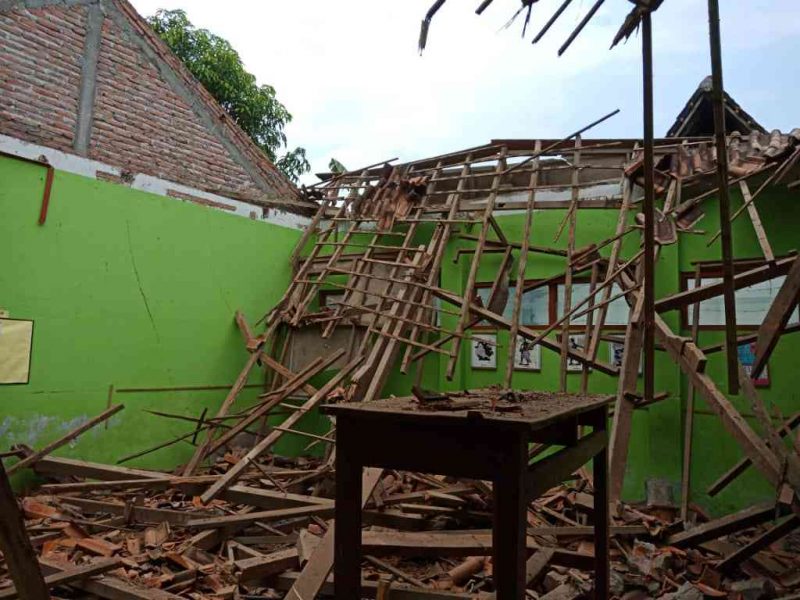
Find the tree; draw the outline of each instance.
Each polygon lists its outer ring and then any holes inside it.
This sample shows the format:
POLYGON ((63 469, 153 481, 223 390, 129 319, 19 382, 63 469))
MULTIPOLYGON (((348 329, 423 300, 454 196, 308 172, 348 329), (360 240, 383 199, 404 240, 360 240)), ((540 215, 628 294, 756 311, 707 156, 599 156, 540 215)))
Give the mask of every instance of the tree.
POLYGON ((246 71, 238 54, 228 41, 204 29, 198 29, 194 27, 183 10, 161 10, 147 19, 155 31, 183 62, 198 81, 206 88, 237 123, 287 177, 296 182, 299 176, 310 169, 304 148, 287 149, 279 158, 278 153, 288 144, 284 129, 293 117, 277 98, 275 89, 268 85, 258 85, 255 76, 246 71))

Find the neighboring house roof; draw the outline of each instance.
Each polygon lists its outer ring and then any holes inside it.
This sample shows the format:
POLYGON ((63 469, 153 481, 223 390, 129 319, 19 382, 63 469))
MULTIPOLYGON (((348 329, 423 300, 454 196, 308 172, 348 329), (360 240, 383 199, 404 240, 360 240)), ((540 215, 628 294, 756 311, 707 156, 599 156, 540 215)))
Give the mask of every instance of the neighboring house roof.
MULTIPOLYGON (((714 135, 712 95, 712 81, 710 76, 704 79, 690 98, 667 133, 665 137, 700 137, 714 135)), ((752 131, 766 133, 765 129, 734 100, 727 92, 723 92, 723 97, 725 108, 725 124, 727 133, 737 132, 743 135, 748 134, 752 131)))
POLYGON ((297 189, 269 160, 161 40, 127 0, 0 0, 0 46, 4 50, 0 69, 0 133, 105 163, 136 173, 142 173, 239 200, 300 211, 315 207, 300 197, 297 189))

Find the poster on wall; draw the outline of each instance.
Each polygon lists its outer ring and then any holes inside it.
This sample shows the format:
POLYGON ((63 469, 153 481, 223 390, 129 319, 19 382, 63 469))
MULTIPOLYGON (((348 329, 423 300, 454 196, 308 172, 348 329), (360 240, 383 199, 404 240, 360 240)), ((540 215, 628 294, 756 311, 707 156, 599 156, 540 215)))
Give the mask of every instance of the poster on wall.
MULTIPOLYGON (((749 343, 738 345, 738 358, 748 376, 750 375, 755 359, 755 350, 756 342, 749 343)), ((755 387, 768 387, 770 384, 768 365, 765 365, 758 378, 754 379, 753 383, 755 387)))
MULTIPOLYGON (((610 366, 621 369, 623 364, 625 346, 623 342, 609 342, 608 346, 609 354, 608 363, 609 361, 610 366)), ((643 357, 639 360, 638 374, 642 376, 643 370, 643 357)))
POLYGON ((514 370, 537 371, 541 370, 541 346, 533 344, 533 341, 518 335, 514 356, 514 370))
MULTIPOLYGON (((573 335, 569 335, 568 340, 568 349, 580 353, 585 353, 585 335, 581 334, 575 334, 573 335)), ((580 361, 568 356, 567 361, 567 372, 578 372, 582 371, 583 365, 580 361)))
POLYGON ((496 335, 480 334, 474 334, 471 339, 471 367, 474 369, 496 369, 497 361, 497 352, 496 335))
POLYGON ((33 330, 34 322, 30 320, 0 318, 0 384, 29 384, 33 330))

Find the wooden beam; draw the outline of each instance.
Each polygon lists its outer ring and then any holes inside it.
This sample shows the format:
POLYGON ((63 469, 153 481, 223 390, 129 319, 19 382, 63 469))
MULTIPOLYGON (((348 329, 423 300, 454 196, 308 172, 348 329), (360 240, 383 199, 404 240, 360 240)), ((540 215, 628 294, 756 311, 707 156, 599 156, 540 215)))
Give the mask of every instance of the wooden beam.
POLYGON ((800 256, 794 261, 778 293, 770 306, 763 322, 759 327, 756 343, 755 356, 751 374, 751 378, 756 378, 760 375, 767 363, 779 339, 796 308, 800 297, 800 256))
MULTIPOLYGON (((531 190, 528 195, 524 228, 517 268, 517 275, 515 289, 513 309, 509 337, 509 345, 504 384, 505 388, 511 388, 515 357, 517 348, 517 337, 524 289, 522 283, 525 279, 534 209, 535 209, 535 187, 538 181, 539 161, 535 160, 532 166, 530 181, 531 190)), ((541 151, 541 142, 537 140, 535 144, 535 152, 541 151)))
POLYGON ((567 447, 536 462, 529 466, 526 478, 525 492, 529 499, 537 498, 544 492, 566 479, 580 467, 584 465, 604 448, 607 443, 607 435, 605 431, 594 432, 579 440, 577 444, 567 447))
POLYGON ((717 567, 718 570, 724 572, 736 566, 785 536, 800 526, 800 516, 793 514, 777 524, 776 524, 758 537, 752 539, 744 546, 724 559, 717 567))
POLYGON ((775 261, 775 256, 768 239, 757 209, 755 205, 748 185, 746 181, 740 181, 739 185, 743 198, 744 202, 747 207, 748 213, 759 243, 766 259, 769 261, 775 261))
POLYGON ((49 593, 37 561, 36 555, 32 547, 25 529, 25 525, 4 468, 0 460, 0 547, 10 575, 15 587, 25 600, 49 600, 49 593))
POLYGON ((91 419, 50 443, 41 449, 21 460, 8 469, 8 475, 12 475, 18 471, 34 464, 44 456, 74 440, 83 433, 109 418, 124 408, 124 405, 120 404, 112 407, 106 410, 99 415, 91 419))
MULTIPOLYGON (((658 300, 655 305, 657 312, 661 313, 681 308, 690 304, 716 297, 722 294, 724 290, 723 282, 718 282, 674 294, 658 300)), ((795 261, 795 256, 779 259, 774 263, 766 264, 738 274, 734 278, 734 286, 736 290, 769 280, 778 276, 787 274, 795 261)))
POLYGON ((800 457, 793 447, 790 451, 783 443, 761 398, 756 389, 752 379, 746 373, 743 366, 737 363, 741 388, 764 432, 774 457, 782 466, 782 479, 790 484, 794 489, 796 493, 800 494, 800 457))
MULTIPOLYGON (((114 482, 137 480, 167 479, 172 476, 159 472, 128 468, 57 457, 45 457, 34 466, 34 470, 39 474, 62 477, 82 477, 114 482)), ((245 504, 266 509, 288 508, 313 504, 323 504, 329 502, 327 499, 304 495, 294 494, 240 485, 236 485, 227 489, 222 497, 229 502, 245 504)), ((206 476, 197 478, 172 478, 175 486, 188 494, 198 495, 207 483, 206 476), (202 483, 195 483, 195 479, 202 483)))
MULTIPOLYGON (((754 464, 773 486, 777 486, 781 480, 781 470, 777 460, 763 440, 749 425, 726 396, 722 394, 712 379, 701 370, 705 363, 705 357, 693 342, 675 335, 664 321, 657 314, 655 321, 657 335, 672 359, 682 370, 691 384, 703 397, 709 406, 720 418, 724 427, 737 441, 746 455, 752 459, 754 464)), ((621 282, 625 288, 630 289, 636 284, 622 273, 621 282)), ((633 291, 634 298, 639 298, 638 293, 633 291)))
MULTIPOLYGON (((242 528, 258 521, 267 522, 279 521, 302 517, 317 516, 326 519, 334 514, 334 504, 330 500, 327 504, 310 505, 284 509, 261 511, 215 517, 194 518, 185 519, 184 525, 192 529, 199 530, 221 528, 242 528)), ((191 517, 192 513, 187 514, 191 517)))
POLYGON ((498 158, 492 185, 492 191, 487 200, 483 215, 483 219, 478 241, 476 243, 476 249, 471 261, 463 296, 467 301, 462 306, 461 314, 455 330, 456 336, 453 341, 450 356, 446 370, 446 376, 449 381, 453 379, 461 345, 461 339, 459 335, 463 333, 470 318, 470 310, 469 305, 473 298, 478 270, 490 225, 490 220, 500 188, 503 176, 506 170, 506 159, 507 149, 503 147, 498 158))
MULTIPOLYGON (((681 487, 681 500, 680 507, 682 520, 686 521, 688 517, 688 508, 691 490, 691 476, 694 408, 696 392, 690 382, 687 392, 687 403, 684 421, 684 433, 683 456, 681 487)), ((697 345, 698 339, 700 315, 700 303, 696 302, 693 306, 692 312, 691 337, 693 343, 697 345)), ((700 265, 695 266, 695 288, 701 285, 701 272, 700 265)))
MULTIPOLYGON (((60 585, 64 585, 106 572, 115 568, 120 564, 120 558, 111 558, 97 561, 65 570, 48 576, 43 580, 48 590, 60 585)), ((0 591, 0 599, 5 600, 11 600, 21 597, 16 587, 2 589, 4 590, 0 591)))
MULTIPOLYGON (((389 597, 393 600, 475 600, 475 595, 470 593, 463 593, 414 587, 393 582, 386 597, 389 597)), ((288 572, 276 576, 271 583, 279 590, 288 590, 293 589, 301 578, 302 574, 288 572)), ((361 580, 361 591, 362 597, 372 599, 381 597, 380 582, 372 580, 361 580)), ((327 577, 321 581, 318 589, 320 596, 329 597, 334 597, 334 585, 332 577, 327 577)))
POLYGON ((297 391, 309 380, 334 364, 346 351, 341 348, 326 357, 317 357, 299 373, 295 375, 276 391, 266 393, 269 399, 254 407, 251 412, 217 439, 208 445, 207 455, 221 448, 258 419, 266 416, 272 410, 289 396, 297 391))
POLYGON ((668 537, 666 541, 668 545, 679 547, 693 546, 770 521, 776 516, 776 509, 774 505, 757 505, 729 515, 699 525, 687 531, 674 534, 668 537))
POLYGON ((655 226, 654 140, 653 127, 654 113, 653 90, 653 62, 651 12, 646 8, 641 14, 642 38, 643 128, 644 200, 642 205, 644 216, 643 247, 644 252, 643 265, 643 289, 642 324, 644 363, 644 402, 652 400, 654 393, 654 384, 655 366, 654 362, 655 330, 654 320, 655 314, 655 263, 656 257, 655 226))
MULTIPOLYGON (((99 578, 90 578, 73 581, 70 585, 95 596, 109 600, 182 600, 182 597, 162 590, 151 588, 137 587, 114 577, 103 577, 99 578)), ((65 569, 63 564, 41 558, 40 563, 44 571, 50 574, 63 572, 65 569)))
POLYGON ((739 390, 738 363, 738 347, 737 342, 732 231, 730 217, 730 200, 728 184, 728 170, 727 141, 725 125, 725 102, 724 97, 718 0, 708 0, 708 14, 712 80, 711 97, 715 135, 718 192, 723 269, 723 284, 728 392, 736 395, 739 390))
MULTIPOLYGON (((255 445, 246 455, 215 482, 201 496, 201 500, 206 504, 221 493, 225 489, 233 485, 249 466, 254 461, 283 435, 284 431, 274 430, 268 435, 255 445)), ((346 366, 334 379, 325 386, 284 422, 284 427, 291 427, 311 409, 324 399, 336 386, 346 376, 361 362, 360 357, 346 366)), ((310 377, 336 361, 345 353, 345 349, 340 349, 331 355, 306 377, 310 377)), ((298 380, 292 387, 299 386, 298 380)))
MULTIPOLYGON (((709 487, 705 492, 710 496, 715 496, 743 473, 752 463, 749 457, 745 457, 724 473, 713 483, 709 487)), ((783 423, 779 431, 779 436, 784 437, 800 423, 800 411, 783 423)))
MULTIPOLYGON (((258 360, 260 355, 257 351, 249 354, 248 358, 237 379, 220 406, 215 417, 218 419, 225 417, 249 378, 250 373, 258 360)), ((210 427, 207 431, 205 441, 198 445, 193 455, 185 467, 182 474, 186 476, 192 475, 204 458, 216 432, 216 427, 210 427)))
MULTIPOLYGON (((326 532, 322 540, 313 552, 301 573, 293 583, 284 600, 308 600, 316 597, 326 582, 334 563, 334 545, 335 523, 326 532)), ((378 468, 366 468, 363 473, 361 485, 362 489, 361 506, 365 506, 383 475, 383 470, 378 468)))
POLYGON ((637 392, 639 370, 644 336, 642 319, 643 295, 639 294, 635 298, 626 329, 622 369, 618 384, 612 424, 612 432, 609 447, 609 495, 612 502, 620 500, 624 483, 635 404, 631 396, 637 392))
MULTIPOLYGON (((468 304, 471 312, 491 322, 500 328, 511 329, 511 321, 473 302, 468 304)), ((609 375, 617 375, 619 370, 601 361, 591 361, 585 354, 569 349, 568 355, 579 362, 588 364, 599 371, 609 375)), ((436 296, 449 303, 459 305, 466 304, 462 298, 446 290, 436 287, 431 287, 431 292, 436 296)), ((548 338, 543 338, 538 342, 541 346, 549 350, 560 353, 562 344, 548 338)), ((520 324, 518 333, 527 339, 533 340, 539 337, 538 332, 520 324)))

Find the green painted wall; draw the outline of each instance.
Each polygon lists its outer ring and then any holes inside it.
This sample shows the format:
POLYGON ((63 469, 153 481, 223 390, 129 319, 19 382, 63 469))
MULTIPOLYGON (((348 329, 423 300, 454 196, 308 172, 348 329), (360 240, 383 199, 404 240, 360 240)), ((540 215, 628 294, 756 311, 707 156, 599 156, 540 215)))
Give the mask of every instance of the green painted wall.
MULTIPOLYGON (((0 307, 9 311, 12 318, 35 319, 31 378, 28 385, 0 385, 0 449, 19 442, 38 447, 106 408, 110 385, 120 388, 231 386, 247 356, 232 315, 240 308, 253 323, 280 298, 290 279, 289 256, 301 232, 255 221, 196 205, 66 173, 56 172, 46 225, 37 225, 45 174, 44 168, 0 157, 0 307)), ((215 410, 225 396, 225 389, 203 391, 114 393, 113 403, 124 402, 126 409, 56 454, 110 462, 188 431, 191 424, 147 415, 145 408, 198 417, 203 407, 215 410)), ((157 468, 171 467, 190 456, 192 446, 183 442, 129 464, 157 468)), ((256 373, 242 396, 242 402, 252 401, 263 378, 256 373)))
MULTIPOLYGON (((775 493, 753 467, 711 501, 704 492, 723 472, 743 456, 736 442, 723 428, 718 418, 713 414, 699 395, 695 408, 695 424, 693 428, 693 446, 695 459, 692 464, 692 489, 698 491, 697 502, 718 512, 728 512, 746 505, 774 498, 775 493)), ((800 205, 795 194, 778 190, 771 190, 757 200, 760 217, 775 254, 780 255, 799 249, 800 205)), ((767 405, 776 405, 786 417, 800 410, 800 390, 794 377, 800 341, 796 334, 783 337, 779 342, 768 364, 771 385, 758 390, 767 405)), ((681 239, 679 265, 682 271, 693 272, 692 261, 715 258, 721 255, 719 241, 707 247, 708 236, 685 236, 681 239)), ((734 222, 733 236, 736 257, 756 257, 763 256, 750 220, 745 212, 734 222)), ((712 234, 719 230, 718 203, 713 199, 703 205, 706 216, 696 226, 712 234)), ((723 352, 709 355, 707 371, 725 392, 725 362, 723 352)), ((759 427, 745 398, 733 396, 732 402, 758 432, 759 427)), ((701 331, 699 341, 702 347, 725 341, 723 331, 701 331)), ((732 197, 732 211, 742 206, 742 198, 738 191, 732 197)), ((683 392, 683 410, 686 406, 686 388, 683 392)))
MULTIPOLYGON (((0 387, 0 449, 21 442, 38 447, 106 408, 110 388, 221 386, 213 391, 115 392, 113 401, 126 403, 126 410, 57 454, 110 462, 188 431, 190 424, 149 416, 147 409, 193 415, 218 406, 247 356, 231 316, 239 308, 253 321, 274 305, 291 279, 287 258, 300 232, 236 217, 190 204, 60 172, 56 174, 48 220, 42 228, 36 224, 44 181, 44 169, 5 158, 0 159, 0 257, 0 308, 9 310, 12 317, 36 319, 31 384, 0 387)), ((657 353, 656 390, 669 392, 668 399, 635 413, 624 497, 641 500, 647 477, 664 477, 679 484, 686 391, 681 371, 662 353, 657 353)), ((699 503, 719 513, 772 497, 772 491, 753 470, 711 502, 704 488, 742 456, 739 448, 700 399, 696 407, 692 485, 699 503)), ((500 332, 497 370, 476 372, 469 365, 468 352, 462 351, 453 381, 446 380, 446 358, 430 354, 425 363, 424 387, 453 390, 500 384, 505 370, 507 334, 500 332)), ((707 236, 682 235, 678 244, 664 248, 657 266, 657 296, 678 291, 680 272, 692 271, 692 261, 719 258, 719 245, 706 246, 707 236)), ((762 218, 777 255, 796 248, 800 206, 790 194, 771 192, 758 201, 762 218)), ((791 376, 797 340, 788 335, 780 343, 769 365, 772 385, 761 394, 788 415, 800 409, 800 398, 791 376)), ((576 243, 579 247, 613 235, 617 210, 579 210, 576 243)), ((514 386, 525 389, 558 389, 558 355, 543 349, 541 372, 514 372, 514 386)), ((441 285, 452 290, 463 290, 469 267, 469 257, 452 262, 458 247, 469 244, 454 238, 444 262, 441 285)), ((548 246, 565 215, 561 209, 535 212, 532 242, 548 246)), ((169 468, 189 457, 191 446, 182 442, 129 464, 155 468, 169 468)), ((737 257, 759 257, 760 248, 745 214, 733 226, 737 257)), ((544 278, 562 272, 564 260, 532 253, 525 278, 544 278)), ((413 380, 413 367, 410 375, 392 374, 384 393, 408 394, 413 380)), ((498 218, 509 239, 520 239, 525 217, 518 214, 498 218)), ((617 380, 596 372, 591 375, 591 392, 615 393, 617 380)), ((704 203, 706 215, 697 227, 712 233, 719 227, 714 200, 704 203)), ((479 281, 490 282, 497 271, 500 255, 488 255, 479 273, 479 281)), ((275 448, 282 452, 300 452, 309 440, 287 435, 275 448)), ((725 367, 722 353, 710 355, 708 371, 720 383, 725 367)), ((328 420, 312 412, 300 425, 316 432, 326 431, 328 420)), ((262 376, 255 374, 239 405, 254 401, 262 376)), ((622 257, 631 257, 638 248, 638 233, 627 236, 622 257)), ((721 341, 722 332, 701 332, 700 346, 721 341)), ((663 316, 676 332, 682 327, 677 311, 663 316)), ((415 242, 426 243, 432 228, 421 227, 415 242)), ((568 375, 569 388, 577 391, 581 374, 568 375)), ((443 315, 442 327, 453 329, 456 317, 443 315)), ((735 397, 734 402, 748 415, 746 403, 735 397)), ((566 248, 566 231, 556 245, 566 248)), ((604 360, 608 351, 602 345, 598 355, 604 360)))
MULTIPOLYGON (((623 495, 628 500, 644 499, 645 480, 654 477, 665 478, 674 483, 675 497, 679 499, 687 389, 679 368, 662 352, 656 352, 656 392, 669 392, 667 399, 635 412, 623 495)), ((692 478, 693 500, 714 513, 723 513, 774 497, 774 492, 753 469, 713 500, 704 493, 708 485, 743 456, 738 446, 701 399, 697 403, 693 441, 694 455, 692 478)), ((657 264, 656 296, 662 297, 680 290, 680 273, 693 271, 692 260, 719 260, 721 252, 718 242, 709 247, 706 242, 719 227, 718 204, 712 198, 703 204, 706 215, 696 227, 710 233, 705 236, 681 234, 677 244, 663 248, 657 264)), ((508 340, 507 332, 498 331, 497 370, 475 370, 470 367, 469 352, 463 349, 453 380, 446 380, 447 357, 436 357, 426 362, 426 385, 448 390, 484 387, 501 383, 504 377, 508 340)), ((797 226, 800 222, 800 206, 791 194, 769 191, 758 201, 763 222, 776 254, 782 254, 797 248, 797 226)), ((798 338, 788 336, 782 339, 769 364, 772 385, 760 391, 767 402, 774 402, 786 416, 800 410, 800 395, 792 378, 792 357, 798 348, 798 338)), ((614 233, 618 210, 587 209, 577 213, 576 247, 611 237, 614 233)), ((541 372, 514 372, 513 386, 520 389, 557 390, 559 383, 559 355, 543 349, 541 372)), ((566 248, 566 230, 554 245, 554 236, 565 216, 564 210, 547 210, 534 213, 532 243, 566 248)), ((448 249, 442 275, 442 287, 461 292, 466 284, 471 255, 463 256, 457 264, 452 261, 458 246, 471 247, 471 243, 454 240, 448 249)), ((734 224, 735 253, 737 257, 758 257, 762 254, 746 212, 734 224)), ((563 272, 563 259, 531 253, 526 270, 526 279, 543 279, 563 272)), ((497 218, 508 238, 519 241, 522 236, 525 216, 517 214, 497 218)), ((590 392, 616 393, 617 379, 594 371, 590 379, 590 392)), ((479 273, 478 282, 491 282, 497 273, 501 254, 485 255, 479 273)), ((709 355, 708 371, 724 392, 724 353, 709 355)), ((386 393, 409 394, 411 378, 395 374, 387 386, 386 393)), ((622 258, 630 258, 638 250, 639 234, 631 233, 624 240, 622 258)), ((687 335, 677 311, 661 315, 674 331, 687 335)), ((724 332, 702 331, 699 340, 701 347, 723 340, 724 332)), ((578 391, 580 383, 580 373, 568 374, 568 389, 578 391)), ((455 316, 443 315, 443 327, 452 330, 457 320, 455 316)), ((751 413, 742 398, 734 398, 735 403, 747 416, 751 413)), ((597 357, 607 360, 607 345, 602 342, 597 357)), ((741 205, 741 195, 733 194, 733 209, 741 205)), ((606 257, 611 252, 608 246, 602 252, 606 257)), ((511 272, 516 275, 516 263, 511 272)))

